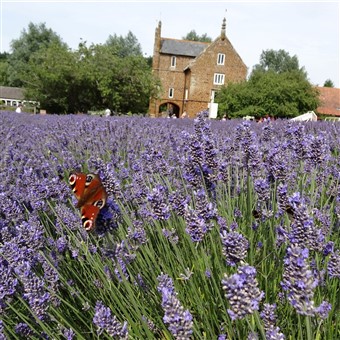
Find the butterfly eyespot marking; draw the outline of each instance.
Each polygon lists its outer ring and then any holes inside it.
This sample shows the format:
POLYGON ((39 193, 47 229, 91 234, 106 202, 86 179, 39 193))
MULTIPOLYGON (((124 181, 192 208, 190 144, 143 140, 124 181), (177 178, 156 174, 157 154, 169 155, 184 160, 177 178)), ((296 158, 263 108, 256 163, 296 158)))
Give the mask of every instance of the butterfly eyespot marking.
POLYGON ((86 176, 86 180, 85 187, 89 186, 93 179, 94 179, 95 175, 91 174, 89 174, 86 176))
POLYGON ((84 227, 86 231, 90 231, 93 228, 94 224, 92 220, 90 219, 82 219, 84 220, 83 223, 83 227, 84 227))
POLYGON ((105 205, 105 200, 97 200, 99 201, 95 201, 93 204, 93 205, 99 207, 97 208, 102 209, 105 205))
POLYGON ((76 182, 77 178, 78 177, 74 174, 71 174, 69 177, 69 184, 72 186, 74 186, 76 182))

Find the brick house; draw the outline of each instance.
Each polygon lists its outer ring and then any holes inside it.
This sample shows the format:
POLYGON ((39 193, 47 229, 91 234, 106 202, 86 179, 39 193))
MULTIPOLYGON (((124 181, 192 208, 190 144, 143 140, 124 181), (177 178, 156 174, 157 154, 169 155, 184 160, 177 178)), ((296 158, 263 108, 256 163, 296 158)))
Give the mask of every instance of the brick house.
POLYGON ((230 42, 226 35, 226 20, 224 17, 220 36, 210 43, 164 38, 161 35, 161 21, 155 31, 155 37, 152 68, 155 75, 159 77, 162 87, 159 98, 151 98, 149 104, 149 112, 151 117, 160 117, 172 112, 179 118, 185 111, 189 117, 195 117, 196 113, 211 107, 211 111, 217 112, 217 104, 213 103, 216 92, 223 86, 231 82, 237 82, 245 80, 247 75, 247 67, 230 42))
POLYGON ((319 106, 316 110, 317 113, 326 117, 340 117, 340 89, 338 88, 324 87, 316 87, 319 92, 320 105, 319 106))

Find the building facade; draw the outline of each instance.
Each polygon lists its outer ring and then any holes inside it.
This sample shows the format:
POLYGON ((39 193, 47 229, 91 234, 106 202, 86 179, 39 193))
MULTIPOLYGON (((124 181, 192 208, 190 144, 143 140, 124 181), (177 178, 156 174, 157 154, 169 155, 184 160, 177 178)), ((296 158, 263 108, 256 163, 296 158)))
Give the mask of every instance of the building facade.
POLYGON ((40 104, 36 101, 29 100, 25 100, 24 95, 24 91, 22 88, 14 87, 0 86, 0 104, 1 106, 10 107, 17 107, 20 103, 24 106, 35 107, 39 105, 40 104))
POLYGON ((317 89, 319 93, 320 104, 316 111, 319 115, 322 115, 326 117, 332 117, 332 116, 336 117, 340 117, 340 89, 338 88, 324 87, 317 87, 317 89))
POLYGON ((155 31, 155 37, 153 57, 153 72, 160 79, 161 85, 160 96, 157 98, 151 98, 149 105, 149 112, 150 116, 155 117, 167 116, 169 113, 181 117, 183 113, 189 117, 195 117, 198 112, 210 108, 211 111, 217 111, 217 104, 213 103, 216 94, 222 86, 232 82, 239 82, 245 80, 247 75, 247 68, 241 58, 233 47, 226 35, 226 21, 224 17, 220 36, 210 43, 164 38, 161 35, 161 21, 155 31))

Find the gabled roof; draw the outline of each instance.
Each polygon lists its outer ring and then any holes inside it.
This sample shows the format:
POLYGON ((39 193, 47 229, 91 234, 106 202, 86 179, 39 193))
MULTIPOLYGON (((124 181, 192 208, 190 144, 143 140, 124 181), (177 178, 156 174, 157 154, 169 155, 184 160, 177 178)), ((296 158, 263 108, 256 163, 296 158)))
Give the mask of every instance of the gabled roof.
MULTIPOLYGON (((224 37, 222 38, 221 36, 217 38, 212 42, 207 44, 206 48, 213 48, 213 47, 219 40, 223 40, 227 41, 230 46, 235 54, 236 55, 237 55, 240 60, 244 65, 246 68, 246 66, 243 61, 239 55, 236 51, 231 43, 228 38, 224 37)), ((184 69, 184 71, 185 71, 192 68, 200 57, 204 54, 203 51, 205 50, 202 50, 196 57, 195 59, 191 60, 188 64, 184 69)))
POLYGON ((161 46, 160 53, 164 54, 177 55, 195 57, 201 53, 210 43, 206 43, 194 41, 184 40, 179 40, 166 38, 162 38, 161 41, 161 46))
POLYGON ((340 89, 338 88, 324 87, 317 87, 317 88, 319 92, 319 96, 321 103, 319 107, 316 110, 319 114, 336 116, 340 116, 340 89))
POLYGON ((0 98, 9 99, 13 99, 22 100, 24 99, 23 90, 22 88, 14 87, 12 87, 0 86, 0 98))

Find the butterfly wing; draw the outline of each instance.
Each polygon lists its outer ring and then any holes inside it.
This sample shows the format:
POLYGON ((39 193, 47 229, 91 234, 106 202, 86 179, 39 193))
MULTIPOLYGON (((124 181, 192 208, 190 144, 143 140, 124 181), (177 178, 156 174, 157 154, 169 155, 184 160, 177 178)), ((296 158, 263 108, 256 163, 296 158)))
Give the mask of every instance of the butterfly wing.
POLYGON ((99 176, 95 174, 74 173, 69 176, 69 182, 73 191, 75 195, 78 200, 77 207, 81 209, 82 221, 84 228, 88 231, 95 229, 95 221, 100 210, 105 206, 107 198, 107 194, 103 186, 99 176))
POLYGON ((69 177, 69 183, 75 195, 78 200, 79 201, 81 197, 82 197, 85 189, 86 179, 86 174, 82 173, 71 173, 69 177))
POLYGON ((86 231, 92 231, 95 227, 95 222, 97 217, 100 210, 100 208, 94 205, 85 205, 81 207, 81 212, 82 224, 86 231))

